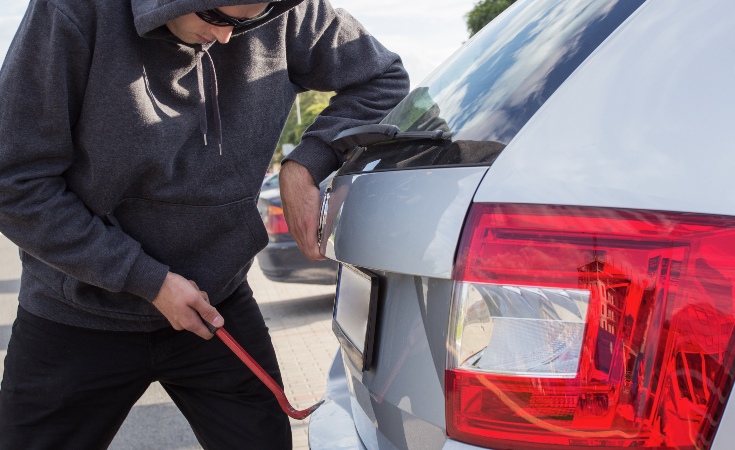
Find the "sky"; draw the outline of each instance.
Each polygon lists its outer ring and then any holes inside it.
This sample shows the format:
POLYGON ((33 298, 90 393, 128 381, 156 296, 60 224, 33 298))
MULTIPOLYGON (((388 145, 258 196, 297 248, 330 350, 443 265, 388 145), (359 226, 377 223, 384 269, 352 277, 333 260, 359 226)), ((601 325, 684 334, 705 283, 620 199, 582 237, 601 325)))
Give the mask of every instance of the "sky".
MULTIPOLYGON (((363 24, 367 30, 389 49, 400 54, 411 79, 411 85, 415 86, 465 42, 469 37, 465 23, 465 16, 478 0, 331 0, 334 7, 346 9, 363 24)), ((0 0, 0 61, 4 60, 8 48, 28 4, 28 0, 0 0)))
POLYGON ((5 54, 28 4, 28 0, 0 0, 0 61, 4 60, 5 54))
POLYGON ((432 72, 435 68, 461 46, 469 37, 465 21, 465 16, 479 0, 331 0, 333 6, 347 10, 364 25, 366 29, 390 50, 400 55, 411 79, 412 86, 416 85, 432 72))

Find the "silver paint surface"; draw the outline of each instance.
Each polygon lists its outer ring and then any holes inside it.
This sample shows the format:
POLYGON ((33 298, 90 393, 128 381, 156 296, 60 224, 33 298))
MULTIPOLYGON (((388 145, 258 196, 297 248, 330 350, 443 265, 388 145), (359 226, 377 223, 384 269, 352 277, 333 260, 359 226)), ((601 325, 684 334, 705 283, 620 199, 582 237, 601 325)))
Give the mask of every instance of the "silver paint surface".
POLYGON ((381 290, 376 338, 376 350, 373 369, 366 372, 360 371, 349 358, 343 357, 351 403, 351 416, 362 441, 367 448, 411 450, 440 450, 445 443, 444 388, 444 374, 446 355, 446 334, 453 281, 378 272, 386 288, 381 290))
POLYGON ((372 173, 336 177, 332 182, 324 233, 327 238, 322 241, 322 250, 327 257, 365 268, 447 279, 451 278, 455 250, 465 217, 474 194, 487 168, 482 166, 454 168, 422 169, 372 173))
POLYGON ((735 189, 731 181, 734 166, 735 81, 735 3, 725 0, 704 2, 691 9, 685 0, 648 1, 582 64, 516 136, 490 170, 474 200, 481 202, 564 204, 735 215, 735 189))
POLYGON ((325 403, 321 406, 309 417, 309 447, 315 449, 346 450, 358 449, 362 445, 355 429, 351 412, 349 394, 340 350, 338 350, 329 372, 329 383, 324 397, 325 403))
POLYGON ((731 395, 722 417, 721 422, 714 439, 710 450, 729 450, 733 448, 733 443, 735 443, 735 418, 735 407, 731 395))

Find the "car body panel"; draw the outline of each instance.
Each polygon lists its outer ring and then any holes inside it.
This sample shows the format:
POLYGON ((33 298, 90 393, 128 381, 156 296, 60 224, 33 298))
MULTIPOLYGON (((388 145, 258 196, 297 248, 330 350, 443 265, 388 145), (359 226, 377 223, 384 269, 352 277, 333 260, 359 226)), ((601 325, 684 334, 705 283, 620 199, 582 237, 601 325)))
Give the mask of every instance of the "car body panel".
POLYGON ((342 361, 341 350, 338 350, 329 372, 329 383, 324 396, 325 403, 320 406, 309 418, 309 445, 313 448, 328 448, 332 450, 353 450, 362 447, 360 439, 354 427, 351 411, 351 403, 344 366, 342 361))
POLYGON ((448 279, 451 275, 456 244, 469 205, 487 167, 466 167, 461 168, 413 170, 409 172, 398 171, 363 174, 335 178, 330 189, 324 234, 328 238, 322 241, 322 253, 329 258, 366 268, 379 268, 387 271, 448 279))
MULTIPOLYGON (((309 425, 309 448, 332 450, 366 450, 366 446, 362 442, 355 428, 352 413, 351 403, 342 357, 342 353, 339 349, 329 373, 329 383, 324 398, 326 402, 310 416, 309 425)), ((448 438, 441 450, 481 450, 481 448, 456 441, 448 438)), ((382 443, 381 449, 392 449, 396 448, 378 430, 374 430, 375 436, 374 443, 382 443)))
POLYGON ((483 167, 414 170, 409 173, 385 172, 335 177, 329 190, 324 228, 325 239, 322 243, 325 254, 342 262, 366 268, 382 267, 375 271, 380 281, 379 300, 374 359, 377 363, 369 371, 363 372, 344 356, 352 404, 351 413, 355 426, 367 448, 400 448, 441 449, 446 440, 443 408, 430 407, 444 402, 443 386, 446 355, 446 334, 452 287, 451 274, 456 244, 471 200, 487 169, 483 167), (410 276, 400 272, 413 271, 410 276), (381 236, 376 241, 369 236, 381 236), (347 201, 352 207, 343 207, 347 201))
POLYGON ((726 407, 722 417, 720 426, 719 426, 710 450, 728 450, 732 448, 735 441, 735 415, 735 407, 731 399, 726 407))
POLYGON ((488 450, 487 448, 479 447, 451 439, 447 439, 446 443, 442 450, 488 450))
POLYGON ((474 200, 478 202, 561 204, 735 215, 735 190, 729 184, 735 160, 735 153, 724 150, 733 147, 732 129, 735 119, 735 2, 703 2, 695 8, 683 0, 648 1, 584 62, 547 102, 498 157, 474 200), (712 16, 719 17, 717 27, 712 27, 712 16))
MULTIPOLYGON (((378 321, 380 325, 376 331, 375 363, 369 371, 362 372, 349 357, 342 356, 351 402, 350 415, 362 441, 367 448, 395 449, 441 449, 445 441, 443 408, 434 407, 444 402, 443 386, 446 355, 446 333, 427 333, 427 330, 446 330, 453 284, 450 280, 377 272, 383 286, 380 290, 378 321)), ((330 377, 330 383, 343 383, 330 377)))

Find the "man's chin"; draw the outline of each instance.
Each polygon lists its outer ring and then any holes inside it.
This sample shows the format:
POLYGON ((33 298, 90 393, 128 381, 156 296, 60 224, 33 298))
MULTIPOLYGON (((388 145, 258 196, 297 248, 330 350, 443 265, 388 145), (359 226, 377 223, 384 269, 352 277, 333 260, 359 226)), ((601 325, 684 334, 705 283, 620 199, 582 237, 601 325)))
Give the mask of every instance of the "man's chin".
POLYGON ((208 39, 200 35, 196 34, 195 34, 191 42, 187 42, 193 44, 202 44, 211 42, 215 39, 208 39))

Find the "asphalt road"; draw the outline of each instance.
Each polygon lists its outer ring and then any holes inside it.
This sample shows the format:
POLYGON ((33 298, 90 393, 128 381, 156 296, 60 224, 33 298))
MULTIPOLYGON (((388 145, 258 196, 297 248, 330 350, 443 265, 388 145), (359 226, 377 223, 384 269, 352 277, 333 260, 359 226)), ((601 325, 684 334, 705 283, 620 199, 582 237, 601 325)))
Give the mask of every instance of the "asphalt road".
MULTIPOLYGON (((338 344, 331 330, 331 314, 334 295, 334 286, 318 286, 269 282, 262 274, 256 262, 249 275, 250 282, 270 330, 284 378, 287 396, 295 408, 300 409, 306 408, 320 399, 326 387, 327 373, 338 344)), ((201 449, 186 421, 158 383, 152 385, 134 407, 109 448, 115 450, 190 450, 201 449)), ((0 359, 4 360, 11 332, 11 327, 16 315, 20 270, 17 248, 0 233, 0 359)), ((307 449, 307 421, 292 421, 292 431, 294 439, 294 449, 307 449)), ((4 367, 0 367, 1 380, 4 367)), ((248 448, 244 442, 241 448, 248 448)))

